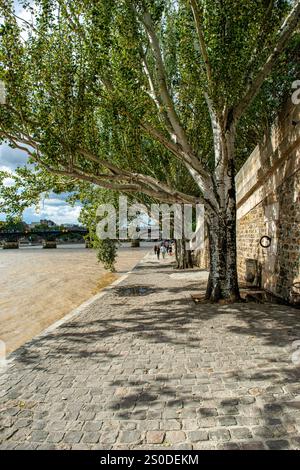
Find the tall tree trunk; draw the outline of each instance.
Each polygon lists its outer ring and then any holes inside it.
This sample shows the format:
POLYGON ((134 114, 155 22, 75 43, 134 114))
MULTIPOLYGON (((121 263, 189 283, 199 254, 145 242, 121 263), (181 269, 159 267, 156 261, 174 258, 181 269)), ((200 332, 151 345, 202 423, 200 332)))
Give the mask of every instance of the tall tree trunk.
POLYGON ((218 205, 217 209, 207 211, 209 239, 210 261, 210 268, 209 279, 207 287, 206 298, 214 302, 224 299, 230 302, 239 301, 240 297, 238 284, 237 265, 236 232, 236 199, 235 180, 234 161, 235 139, 235 127, 227 130, 222 127, 213 115, 213 126, 215 157, 216 161, 214 177, 215 185, 214 191, 218 205))
POLYGON ((235 212, 221 214, 212 216, 208 229, 209 240, 210 260, 210 268, 209 277, 206 294, 206 298, 213 302, 217 302, 222 299, 228 300, 229 302, 238 301, 240 298, 238 284, 236 257, 236 221, 235 212))
POLYGON ((185 269, 192 268, 193 266, 193 262, 192 255, 190 250, 186 249, 186 242, 183 238, 182 240, 175 240, 175 252, 177 265, 176 263, 176 269, 185 269))

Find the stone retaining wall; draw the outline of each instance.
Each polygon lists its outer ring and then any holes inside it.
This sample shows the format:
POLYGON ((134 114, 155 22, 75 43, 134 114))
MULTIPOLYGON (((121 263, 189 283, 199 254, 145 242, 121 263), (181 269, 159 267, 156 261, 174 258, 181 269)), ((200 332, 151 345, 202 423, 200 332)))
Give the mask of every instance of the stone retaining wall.
MULTIPOLYGON (((300 281, 300 105, 296 106, 289 103, 278 117, 269 134, 265 136, 264 141, 257 146, 236 176, 237 204, 237 230, 238 270, 240 282, 245 282, 246 270, 246 260, 257 260, 259 278, 262 287, 285 300, 293 301, 293 285, 300 281), (260 244, 260 239, 265 236, 271 237, 271 245, 267 248, 263 248, 260 244)), ((201 268, 208 268, 208 248, 206 244, 205 249, 196 255, 201 268)))
POLYGON ((238 220, 237 230, 238 262, 238 269, 240 281, 244 281, 246 272, 246 259, 257 259, 261 274, 261 285, 267 290, 289 301, 293 300, 291 296, 294 284, 300 281, 300 117, 300 106, 294 106, 290 105, 281 113, 271 131, 270 135, 266 136, 263 143, 257 146, 236 177, 238 220), (260 244, 260 238, 267 235, 272 240, 269 248, 263 248, 260 244))

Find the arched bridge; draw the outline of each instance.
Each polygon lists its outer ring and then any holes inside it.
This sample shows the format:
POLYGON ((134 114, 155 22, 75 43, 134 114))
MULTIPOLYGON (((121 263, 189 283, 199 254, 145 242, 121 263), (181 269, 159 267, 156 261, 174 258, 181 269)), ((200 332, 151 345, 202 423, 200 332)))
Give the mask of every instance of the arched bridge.
POLYGON ((13 238, 18 240, 21 238, 28 237, 32 235, 36 235, 42 238, 53 237, 58 237, 62 235, 71 234, 80 234, 83 236, 89 232, 85 228, 79 229, 66 229, 68 228, 60 230, 47 230, 49 231, 41 230, 37 230, 15 231, 0 231, 0 240, 4 240, 6 239, 13 238))
POLYGON ((0 231, 0 241, 4 242, 13 243, 17 243, 23 239, 30 241, 34 238, 39 237, 43 241, 55 241, 63 236, 76 234, 82 237, 88 234, 88 230, 84 228, 69 228, 71 229, 65 228, 66 229, 43 230, 38 230, 13 231, 8 231, 6 230, 0 231))

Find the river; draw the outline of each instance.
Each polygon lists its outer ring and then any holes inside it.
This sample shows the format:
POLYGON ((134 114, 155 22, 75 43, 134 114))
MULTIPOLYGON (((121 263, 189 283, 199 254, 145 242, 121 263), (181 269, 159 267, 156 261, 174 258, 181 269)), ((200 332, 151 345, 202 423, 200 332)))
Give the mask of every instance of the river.
POLYGON ((5 342, 7 353, 11 352, 39 333, 106 286, 115 280, 121 275, 134 267, 145 255, 152 248, 145 242, 140 248, 132 248, 125 246, 120 247, 116 268, 116 274, 107 273, 98 261, 94 250, 85 248, 84 245, 58 245, 57 249, 46 250, 39 247, 23 247, 17 250, 0 250, 0 340, 5 342))

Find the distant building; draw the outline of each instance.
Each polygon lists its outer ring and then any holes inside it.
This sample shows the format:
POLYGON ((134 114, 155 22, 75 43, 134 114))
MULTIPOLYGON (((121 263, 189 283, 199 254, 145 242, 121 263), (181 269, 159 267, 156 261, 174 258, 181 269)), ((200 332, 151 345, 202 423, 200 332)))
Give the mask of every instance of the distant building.
POLYGON ((68 223, 62 224, 58 224, 50 220, 46 219, 42 219, 38 222, 32 222, 26 226, 32 230, 41 225, 45 227, 45 226, 49 228, 59 227, 71 230, 84 230, 84 227, 80 225, 76 224, 68 223))
POLYGON ((41 219, 39 223, 41 225, 45 225, 49 227, 53 227, 57 225, 56 223, 50 220, 45 219, 41 219))
POLYGON ((32 223, 28 224, 28 226, 30 229, 34 229, 37 225, 40 225, 40 222, 30 222, 32 223))

